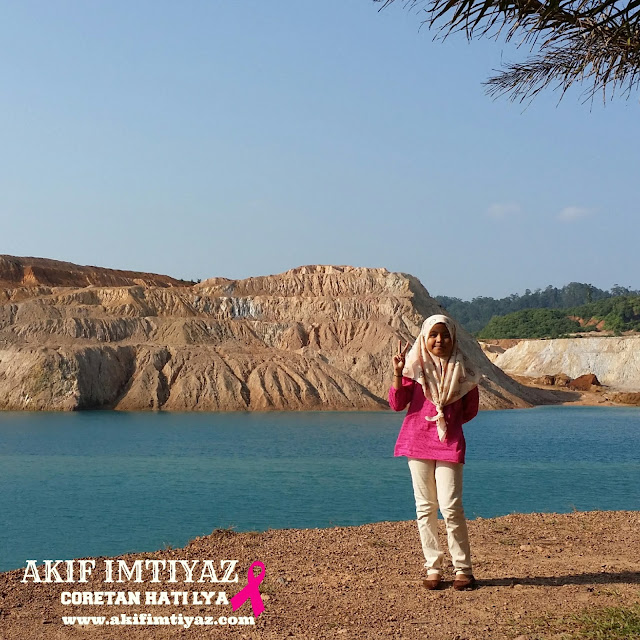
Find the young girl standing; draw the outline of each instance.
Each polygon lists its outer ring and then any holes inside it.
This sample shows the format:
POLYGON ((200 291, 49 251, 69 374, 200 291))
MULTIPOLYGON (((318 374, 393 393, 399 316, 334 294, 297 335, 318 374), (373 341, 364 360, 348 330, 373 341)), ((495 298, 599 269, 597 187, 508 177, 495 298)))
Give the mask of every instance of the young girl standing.
POLYGON ((408 344, 393 357, 394 380, 389 393, 389 404, 393 410, 400 411, 410 405, 396 441, 394 456, 407 456, 415 495, 417 522, 428 576, 423 585, 430 590, 440 588, 442 579, 443 555, 438 543, 437 512, 439 507, 446 525, 448 544, 455 572, 453 587, 457 590, 472 589, 477 585, 473 576, 467 528, 462 502, 463 467, 466 448, 462 425, 477 415, 479 402, 478 383, 481 376, 461 350, 456 337, 456 325, 452 319, 443 315, 433 315, 425 320, 415 343, 407 355, 408 344))

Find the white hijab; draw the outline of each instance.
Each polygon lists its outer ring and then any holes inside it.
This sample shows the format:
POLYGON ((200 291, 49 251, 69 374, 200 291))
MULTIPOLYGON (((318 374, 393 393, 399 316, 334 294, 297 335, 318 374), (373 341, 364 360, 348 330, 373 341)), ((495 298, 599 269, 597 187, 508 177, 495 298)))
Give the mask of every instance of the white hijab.
POLYGON ((426 421, 436 421, 440 442, 445 440, 447 426, 443 411, 443 407, 461 398, 478 384, 481 376, 477 369, 459 348, 459 343, 456 337, 456 326, 454 320, 444 315, 432 315, 424 321, 419 335, 406 357, 403 376, 413 379, 421 384, 425 397, 433 402, 437 410, 437 416, 426 417, 426 421), (432 327, 440 322, 447 327, 453 343, 453 349, 448 359, 441 359, 427 350, 427 338, 432 327))

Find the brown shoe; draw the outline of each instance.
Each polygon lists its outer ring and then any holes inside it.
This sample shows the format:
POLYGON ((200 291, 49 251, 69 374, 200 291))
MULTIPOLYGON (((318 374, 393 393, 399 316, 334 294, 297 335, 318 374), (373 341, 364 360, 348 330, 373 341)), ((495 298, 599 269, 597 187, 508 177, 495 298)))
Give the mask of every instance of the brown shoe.
POLYGON ((475 579, 472 575, 468 575, 460 574, 455 577, 453 584, 453 589, 458 591, 467 590, 472 590, 476 588, 477 584, 475 579))
POLYGON ((428 590, 437 590, 441 588, 442 583, 442 579, 440 574, 431 574, 427 579, 423 580, 423 586, 428 590))

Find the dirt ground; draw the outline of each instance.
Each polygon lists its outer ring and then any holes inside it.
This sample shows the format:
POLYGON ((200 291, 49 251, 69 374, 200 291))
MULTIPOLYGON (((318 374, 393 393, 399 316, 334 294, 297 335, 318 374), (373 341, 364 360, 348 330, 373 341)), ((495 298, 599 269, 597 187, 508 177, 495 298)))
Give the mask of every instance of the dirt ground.
MULTIPOLYGON (((120 557, 132 565, 135 559, 199 561, 194 572, 195 583, 185 583, 181 572, 173 584, 162 571, 155 584, 150 569, 142 573, 143 582, 104 583, 104 558, 96 558, 96 569, 87 583, 22 583, 25 568, 0 574, 0 637, 4 640, 90 638, 233 638, 262 639, 387 638, 466 640, 558 638, 575 627, 575 615, 605 607, 630 607, 640 602, 640 512, 578 512, 570 514, 515 514, 493 519, 479 519, 469 522, 475 574, 480 586, 471 592, 456 592, 451 588, 452 572, 447 572, 444 590, 428 592, 422 587, 423 563, 415 521, 387 522, 330 529, 272 530, 257 534, 216 531, 181 548, 120 557), (150 606, 144 604, 145 591, 187 591, 224 591, 228 599, 247 585, 247 569, 257 559, 265 564, 265 576, 259 587, 265 611, 250 625, 173 626, 63 626, 60 617, 75 615, 111 617, 146 612, 158 616, 201 616, 202 622, 222 616, 252 616, 251 601, 246 601, 234 615, 231 604, 150 606), (141 591, 142 605, 62 605, 62 591, 141 591), (237 559, 238 583, 197 583, 201 564, 208 558, 219 568, 222 559, 237 559)), ((441 544, 446 544, 441 522, 441 544)), ((223 579, 222 570, 217 570, 216 579, 223 579)))
POLYGON ((508 375, 521 384, 531 388, 540 389, 548 391, 552 390, 556 397, 556 403, 565 405, 592 406, 638 406, 640 398, 640 394, 636 393, 629 393, 607 387, 594 387, 589 391, 578 391, 561 387, 541 385, 534 382, 534 378, 512 374, 508 375), (620 401, 623 399, 627 401, 620 401))

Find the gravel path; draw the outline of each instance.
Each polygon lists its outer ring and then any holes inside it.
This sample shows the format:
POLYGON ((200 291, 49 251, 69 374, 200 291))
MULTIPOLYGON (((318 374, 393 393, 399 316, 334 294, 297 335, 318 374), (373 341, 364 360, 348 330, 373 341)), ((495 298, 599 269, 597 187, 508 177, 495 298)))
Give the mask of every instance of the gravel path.
MULTIPOLYGON (((464 640, 554 638, 576 625, 571 616, 603 607, 634 605, 640 601, 640 512, 580 512, 569 514, 516 514, 494 519, 478 519, 468 523, 479 588, 471 592, 454 592, 449 572, 444 590, 429 592, 422 587, 423 571, 416 522, 385 522, 353 527, 300 530, 272 530, 261 533, 214 532, 209 536, 196 539, 183 548, 120 557, 130 564, 136 559, 199 561, 193 574, 198 579, 204 559, 214 559, 219 581, 223 576, 220 560, 236 559, 239 583, 183 583, 184 574, 179 572, 177 582, 152 583, 151 570, 143 572, 144 582, 104 583, 105 558, 96 559, 96 569, 87 583, 22 583, 24 569, 0 574, 0 638, 8 640, 90 638, 249 638, 253 639, 388 638, 464 640), (230 598, 246 585, 248 566, 257 559, 267 567, 260 588, 265 609, 252 626, 237 625, 179 626, 63 626, 62 615, 117 616, 146 612, 159 616, 233 617, 231 604, 150 606, 144 604, 145 591, 168 592, 222 591, 230 598), (106 592, 110 590, 141 591, 142 605, 62 605, 60 593, 72 591, 106 592)), ((239 616, 252 616, 249 600, 235 613, 239 616)), ((445 544, 444 529, 441 525, 441 542, 445 544)))

